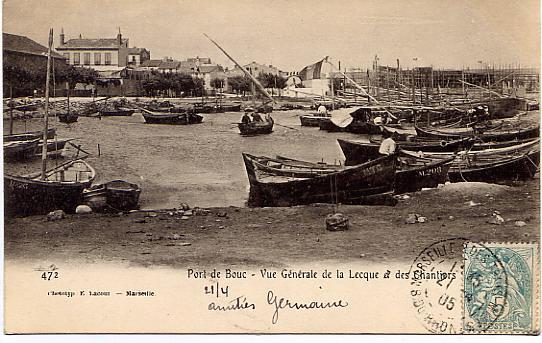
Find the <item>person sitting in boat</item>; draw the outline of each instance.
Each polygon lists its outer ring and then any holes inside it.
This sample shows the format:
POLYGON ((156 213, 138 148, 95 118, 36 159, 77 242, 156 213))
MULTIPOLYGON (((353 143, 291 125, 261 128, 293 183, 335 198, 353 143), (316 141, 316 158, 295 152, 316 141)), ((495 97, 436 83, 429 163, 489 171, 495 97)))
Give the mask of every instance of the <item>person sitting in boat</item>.
POLYGON ((252 115, 252 121, 255 122, 263 122, 263 120, 261 116, 257 112, 253 112, 252 115))
POLYGON ((242 121, 241 119, 242 123, 243 123, 247 124, 251 122, 251 119, 248 113, 246 111, 242 117, 242 121))
POLYGON ((384 131, 382 135, 386 137, 382 142, 379 149, 379 153, 383 155, 388 155, 393 154, 396 150, 396 140, 398 140, 398 136, 399 136, 397 132, 392 132, 394 133, 390 135, 387 131, 384 131))

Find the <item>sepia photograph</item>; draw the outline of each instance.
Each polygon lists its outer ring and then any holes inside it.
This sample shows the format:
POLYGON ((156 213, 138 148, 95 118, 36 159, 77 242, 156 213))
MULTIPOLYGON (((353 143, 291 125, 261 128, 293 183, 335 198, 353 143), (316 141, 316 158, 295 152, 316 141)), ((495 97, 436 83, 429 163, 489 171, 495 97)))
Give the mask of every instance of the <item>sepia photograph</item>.
POLYGON ((2 15, 4 333, 9 334, 91 333, 250 334, 365 334, 538 335, 540 331, 540 0, 413 0, 250 0, 93 0, 3 0, 2 15))

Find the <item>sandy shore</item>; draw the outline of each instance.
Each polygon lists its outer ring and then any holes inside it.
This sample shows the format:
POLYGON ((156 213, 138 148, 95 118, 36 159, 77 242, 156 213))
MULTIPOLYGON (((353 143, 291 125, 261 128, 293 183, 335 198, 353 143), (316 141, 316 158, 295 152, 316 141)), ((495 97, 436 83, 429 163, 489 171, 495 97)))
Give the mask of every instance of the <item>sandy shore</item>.
POLYGON ((414 193, 394 207, 340 206, 337 210, 349 217, 351 229, 343 232, 330 232, 325 230, 325 217, 334 211, 331 205, 319 205, 284 208, 262 208, 254 209, 234 207, 210 208, 208 215, 193 215, 185 218, 167 213, 153 213, 69 215, 66 219, 48 223, 43 215, 5 221, 5 257, 7 261, 49 261, 59 263, 114 263, 136 266, 160 266, 176 268, 213 266, 277 267, 303 263, 340 261, 345 263, 359 261, 374 262, 409 261, 426 246, 443 239, 461 237, 483 242, 527 242, 540 240, 539 193, 539 179, 511 187, 481 183, 467 183, 449 184, 442 188, 414 193), (405 219, 411 212, 427 217, 426 223, 406 224, 405 219), (498 211, 505 221, 501 225, 490 224, 494 211, 498 211))

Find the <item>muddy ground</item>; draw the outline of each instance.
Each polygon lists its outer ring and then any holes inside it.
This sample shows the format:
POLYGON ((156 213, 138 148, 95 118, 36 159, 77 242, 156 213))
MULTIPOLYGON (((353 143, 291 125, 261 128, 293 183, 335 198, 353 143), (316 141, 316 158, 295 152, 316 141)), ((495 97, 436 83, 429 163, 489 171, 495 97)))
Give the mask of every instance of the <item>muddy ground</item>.
POLYGON ((286 208, 260 208, 256 209, 233 207, 210 208, 207 215, 180 216, 167 213, 142 212, 127 214, 113 214, 68 215, 66 219, 48 223, 43 215, 5 221, 5 257, 7 261, 48 261, 58 263, 115 263, 132 266, 160 266, 173 268, 202 267, 278 267, 311 262, 368 262, 411 261, 425 247, 439 240, 456 237, 468 238, 474 241, 507 242, 531 242, 540 240, 539 178, 518 184, 513 187, 480 183, 467 183, 449 184, 441 188, 408 194, 410 198, 400 200, 396 207, 374 206, 339 206, 336 210, 348 216, 351 226, 349 231, 331 232, 325 230, 325 217, 335 209, 330 205, 317 205, 286 208), (411 212, 427 217, 426 223, 405 224, 405 220, 411 212), (499 225, 492 224, 496 210, 505 221, 499 225))

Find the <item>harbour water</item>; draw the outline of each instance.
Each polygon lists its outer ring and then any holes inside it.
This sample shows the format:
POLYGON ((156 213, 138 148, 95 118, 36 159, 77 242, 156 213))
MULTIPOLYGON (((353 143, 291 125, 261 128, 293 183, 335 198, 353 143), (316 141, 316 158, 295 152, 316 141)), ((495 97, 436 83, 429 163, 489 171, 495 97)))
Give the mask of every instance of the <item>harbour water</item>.
MULTIPOLYGON (((299 117, 309 112, 293 110, 271 114, 276 122, 273 134, 250 137, 241 136, 236 125, 242 114, 238 113, 204 114, 204 123, 195 125, 147 125, 139 112, 130 117, 79 118, 78 122, 69 125, 56 122, 56 118, 50 119, 60 138, 75 138, 74 143, 91 154, 86 160, 97 170, 96 183, 119 179, 137 183, 142 187, 141 208, 175 208, 181 203, 202 207, 221 206, 244 206, 248 196, 248 181, 240 152, 271 156, 280 155, 313 162, 341 163, 345 160, 335 139, 342 137, 360 139, 359 135, 344 133, 328 133, 313 127, 301 127, 299 117), (100 147, 100 156, 98 156, 98 143, 100 147)), ((38 158, 29 164, 5 164, 5 172, 18 174, 39 170, 40 162, 38 158)), ((15 122, 15 132, 34 129, 38 130, 42 124, 42 119, 15 122)), ((52 168, 56 162, 49 162, 52 168)), ((4 133, 8 125, 4 124, 4 133)))

